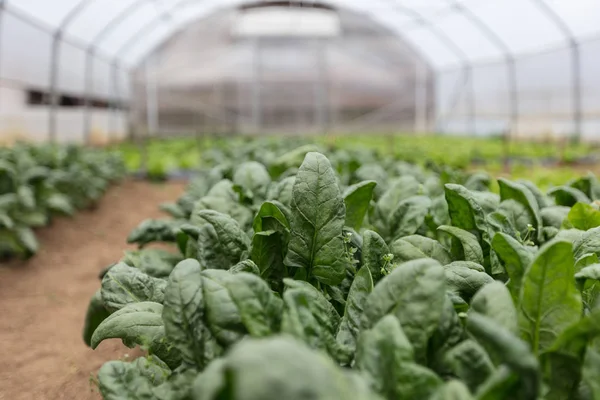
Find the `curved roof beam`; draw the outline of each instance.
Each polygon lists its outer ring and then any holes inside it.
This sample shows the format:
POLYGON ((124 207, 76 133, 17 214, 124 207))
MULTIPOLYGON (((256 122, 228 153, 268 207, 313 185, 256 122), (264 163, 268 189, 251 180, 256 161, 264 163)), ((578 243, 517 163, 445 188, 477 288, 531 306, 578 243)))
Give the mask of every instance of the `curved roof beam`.
POLYGON ((582 107, 583 100, 582 95, 581 58, 579 43, 574 33, 562 17, 548 4, 546 0, 531 0, 538 8, 542 13, 546 15, 559 30, 568 42, 570 46, 571 57, 573 109, 574 135, 575 141, 579 141, 581 134, 583 122, 582 107))
POLYGON ((448 0, 456 10, 459 13, 469 20, 488 40, 502 52, 507 66, 507 72, 508 84, 510 88, 510 92, 508 98, 510 117, 510 127, 509 131, 516 131, 519 118, 519 106, 516 64, 514 55, 509 47, 496 31, 490 28, 480 17, 475 14, 467 7, 455 0, 448 0))
POLYGON ((48 117, 48 128, 49 138, 51 142, 55 142, 57 133, 57 128, 56 115, 58 106, 59 98, 57 91, 59 70, 60 66, 60 43, 65 31, 70 25, 88 6, 97 0, 82 0, 74 6, 60 23, 53 35, 52 43, 49 85, 49 90, 51 102, 48 117))
MULTIPOLYGON (((452 109, 457 104, 461 94, 461 87, 471 81, 471 95, 467 97, 469 102, 468 106, 469 110, 469 128, 473 133, 476 129, 475 122, 475 98, 472 73, 472 64, 465 51, 446 33, 430 20, 415 10, 398 3, 398 1, 390 0, 396 4, 395 10, 400 10, 404 14, 412 17, 414 22, 427 29, 448 49, 460 60, 463 71, 463 76, 462 83, 458 79, 449 100, 449 105, 448 109, 452 109)), ((402 35, 402 28, 398 29, 399 35, 402 35)), ((438 114, 436 121, 440 119, 438 114)))

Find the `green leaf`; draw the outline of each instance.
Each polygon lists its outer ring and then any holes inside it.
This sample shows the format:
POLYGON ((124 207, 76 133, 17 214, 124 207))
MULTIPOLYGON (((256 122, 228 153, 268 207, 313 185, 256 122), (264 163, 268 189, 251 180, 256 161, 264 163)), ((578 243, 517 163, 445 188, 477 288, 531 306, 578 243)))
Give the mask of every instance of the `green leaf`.
POLYGON ((27 256, 33 255, 37 253, 39 249, 39 244, 36 238, 34 233, 31 228, 24 226, 19 226, 14 229, 15 235, 19 245, 23 247, 27 256))
POLYGON ((351 352, 354 353, 361 324, 361 318, 364 312, 365 303, 367 298, 373 289, 373 280, 369 268, 364 265, 355 276, 351 286, 347 297, 345 309, 337 333, 336 340, 343 346, 350 349, 351 352))
POLYGON ((274 296, 265 281, 254 275, 245 273, 240 273, 233 275, 223 270, 203 270, 202 274, 202 287, 205 306, 205 322, 212 333, 220 344, 227 347, 240 340, 247 334, 258 337, 265 336, 277 330, 282 301, 274 296))
POLYGON ((69 197, 63 194, 58 193, 54 193, 47 198, 45 202, 49 210, 53 212, 59 213, 65 215, 71 215, 76 211, 69 197))
POLYGON ((229 273, 234 274, 240 273, 243 272, 253 274, 259 276, 260 276, 260 271, 257 265, 251 260, 244 260, 235 265, 229 269, 229 273))
POLYGON ((584 358, 586 351, 586 347, 588 352, 593 349, 587 345, 600 335, 600 311, 596 310, 584 317, 564 330, 548 350, 542 354, 540 358, 544 366, 544 375, 546 383, 550 388, 549 399, 572 398, 576 393, 581 377, 582 364, 584 364, 584 358))
POLYGON ((560 206, 572 207, 578 202, 589 204, 592 201, 581 191, 572 187, 566 186, 559 186, 551 189, 547 192, 548 195, 554 198, 556 204, 560 206))
POLYGON ((97 290, 90 300, 86 314, 83 332, 83 339, 87 346, 91 346, 91 338, 94 332, 100 323, 107 318, 110 314, 104 306, 101 295, 101 291, 97 290))
POLYGON ((129 304, 112 314, 103 321, 100 324, 93 334, 91 340, 91 345, 92 349, 96 349, 99 344, 106 339, 117 338, 121 339, 126 346, 132 348, 138 345, 146 347, 151 354, 156 354, 159 358, 167 363, 171 367, 177 367, 181 361, 180 355, 175 349, 171 349, 166 340, 165 331, 162 318, 163 305, 151 302, 142 302, 140 303, 129 304))
POLYGON ((346 268, 344 258, 345 250, 342 238, 342 231, 345 219, 345 208, 333 169, 326 157, 318 153, 308 153, 298 172, 294 186, 291 209, 292 213, 291 224, 291 237, 285 262, 288 267, 303 268, 307 270, 308 276, 312 276, 324 284, 333 285, 339 284, 345 278, 346 268))
POLYGON ((280 203, 276 201, 266 201, 261 206, 257 214, 254 219, 253 226, 254 233, 257 232, 273 230, 281 232, 289 232, 290 226, 286 216, 282 210, 284 206, 280 203))
POLYGON ((475 199, 472 193, 463 186, 455 184, 445 184, 445 194, 452 225, 472 233, 479 238, 487 235, 488 227, 485 217, 485 214, 481 206, 475 199))
POLYGON ((559 229, 563 226, 563 221, 567 218, 571 208, 563 206, 552 206, 541 209, 541 213, 542 219, 544 226, 551 226, 559 229))
POLYGON ((597 254, 593 253, 587 253, 577 258, 575 264, 575 271, 579 272, 582 268, 586 267, 591 265, 600 263, 599 259, 597 254))
POLYGON ((367 299, 363 316, 363 327, 368 328, 372 327, 387 314, 392 314, 397 317, 405 333, 414 347, 419 360, 424 360, 427 342, 435 330, 442 315, 445 298, 445 290, 444 269, 437 261, 430 259, 422 259, 408 262, 400 265, 378 283, 367 299))
POLYGON ((600 382, 597 377, 600 376, 600 352, 595 349, 588 349, 585 357, 584 364, 582 370, 582 378, 589 388, 593 399, 597 399, 600 398, 600 382))
POLYGON ((359 339, 356 357, 356 367, 367 374, 370 378, 372 388, 387 399, 424 399, 429 397, 442 383, 441 379, 434 373, 428 369, 414 363, 413 358, 413 349, 410 342, 404 333, 398 320, 392 315, 387 315, 375 324, 374 328, 362 332, 359 339))
POLYGON ((266 197, 268 188, 271 181, 269 173, 263 164, 254 161, 250 161, 241 164, 237 167, 233 175, 233 183, 251 191, 254 194, 262 198, 266 197))
POLYGON ((495 368, 484 348, 474 340, 468 339, 461 342, 447 352, 444 358, 444 363, 448 365, 453 375, 460 378, 473 392, 494 372, 495 368))
POLYGON ((503 263, 510 280, 507 284, 507 286, 515 300, 519 299, 523 277, 527 268, 533 259, 533 255, 521 244, 515 239, 510 236, 503 233, 496 233, 492 241, 492 247, 503 263))
MULTIPOLYGON (((247 234, 243 231, 238 222, 228 215, 211 210, 202 210, 197 213, 198 216, 208 222, 213 227, 219 242, 232 266, 242 260, 243 255, 249 251, 250 247, 250 239, 247 234)), ((211 267, 204 264, 203 267, 211 267)))
POLYGON ((501 178, 499 178, 498 181, 501 199, 503 201, 510 200, 514 200, 520 203, 526 208, 535 231, 536 242, 540 243, 542 239, 541 233, 543 225, 538 203, 532 192, 524 185, 501 178))
POLYGON ((540 378, 539 365, 536 357, 532 354, 528 345, 509 331, 491 319, 478 313, 469 313, 466 327, 469 332, 486 350, 493 360, 499 363, 505 364, 518 374, 521 384, 521 389, 520 393, 527 399, 536 399, 540 391, 540 378))
POLYGON ((561 332, 567 327, 578 320, 582 310, 582 301, 573 279, 574 271, 574 263, 571 244, 567 242, 555 241, 543 247, 525 273, 521 290, 519 314, 519 326, 522 335, 531 346, 535 355, 547 349, 561 332))
POLYGON ((414 196, 400 202, 394 210, 389 218, 389 226, 390 236, 392 239, 396 239, 415 234, 420 227, 424 224, 425 218, 428 214, 431 206, 431 200, 425 196, 414 196))
POLYGON ((444 267, 446 286, 447 290, 457 293, 466 301, 469 302, 472 296, 483 287, 488 284, 494 282, 493 278, 486 273, 463 266, 455 264, 450 264, 444 267))
POLYGON ((575 259, 577 259, 586 254, 594 253, 600 256, 600 227, 590 229, 584 232, 577 230, 562 231, 561 233, 566 232, 572 232, 570 237, 565 237, 562 239, 574 242, 573 243, 573 251, 575 259))
POLYGON ((340 368, 326 355, 312 350, 303 344, 290 338, 281 337, 258 340, 254 339, 244 341, 236 346, 222 359, 210 365, 194 382, 191 398, 207 400, 227 399, 244 400, 296 400, 317 399, 380 400, 380 397, 372 392, 361 378, 340 368))
POLYGON ((162 311, 162 318, 166 336, 170 343, 180 351, 183 361, 202 369, 214 358, 218 355, 218 346, 204 322, 205 314, 205 307, 202 286, 201 268, 199 263, 195 260, 188 259, 179 263, 172 272, 165 293, 164 307, 162 311))
POLYGON ((497 280, 484 286, 476 293, 471 302, 471 310, 487 317, 491 319, 515 335, 519 333, 517 321, 517 312, 510 293, 505 285, 497 280))
MULTIPOLYGON (((393 181, 390 186, 382 195, 377 202, 375 210, 376 217, 378 220, 387 221, 400 202, 418 194, 420 183, 412 176, 403 176, 393 181)), ((378 183, 377 189, 382 188, 385 182, 377 179, 375 179, 378 183)), ((386 174, 383 170, 382 174, 386 174)), ((369 175, 373 177, 377 175, 369 175)))
POLYGON ((383 259, 384 256, 390 253, 390 249, 378 233, 370 230, 365 230, 363 234, 362 259, 362 265, 367 267, 370 271, 374 281, 378 282, 381 276, 381 271, 385 263, 383 259))
POLYGON ((374 190, 377 184, 375 181, 363 181, 347 188, 343 195, 346 208, 346 220, 345 224, 359 232, 366 214, 370 205, 374 190))
POLYGON ((254 234, 252 241, 251 258, 258 267, 260 271, 260 275, 266 279, 270 276, 278 274, 282 276, 284 275, 285 267, 283 263, 283 254, 284 252, 281 234, 275 231, 266 231, 264 232, 259 232, 254 234))
POLYGON ((590 280, 600 281, 600 264, 594 264, 585 267, 575 274, 575 278, 578 287, 581 292, 584 288, 587 281, 590 280))
POLYGON ((126 251, 125 256, 122 261, 141 270, 143 272, 156 278, 168 278, 168 277, 177 263, 181 261, 182 256, 160 249, 150 248, 136 251, 126 251))
POLYGON ((437 229, 452 236, 452 254, 456 260, 462 260, 474 262, 483 265, 484 261, 483 252, 476 236, 462 229, 450 226, 441 226, 437 229))
POLYGON ((476 400, 498 400, 502 399, 521 400, 527 400, 531 398, 521 390, 519 378, 518 374, 507 367, 502 364, 478 389, 476 393, 476 400))
POLYGON ((444 265, 450 263, 452 260, 451 256, 447 249, 437 241, 420 235, 410 235, 394 241, 391 245, 391 251, 394 256, 394 261, 399 262, 405 262, 418 259, 427 258, 435 259, 444 265))
POLYGON ((473 397, 468 388, 461 381, 455 380, 450 380, 437 390, 429 400, 472 400, 473 397))
POLYGON ((572 226, 574 228, 586 231, 590 229, 595 228, 600 226, 600 211, 599 211, 588 204, 580 203, 576 203, 571 209, 568 215, 568 220, 572 226))
POLYGON ((123 263, 118 263, 109 269, 103 277, 101 293, 103 302, 106 308, 110 311, 118 310, 131 303, 147 302, 162 303, 164 299, 164 293, 167 283, 165 280, 152 277, 135 268, 129 266, 123 263))
POLYGON ((335 336, 340 322, 340 318, 335 309, 320 292, 308 284, 286 290, 283 297, 284 303, 284 309, 281 326, 281 331, 294 337, 306 343, 309 347, 327 352, 335 359, 342 362, 347 362, 348 357, 347 352, 336 341, 335 336))
POLYGON ((101 368, 98 374, 98 380, 100 392, 105 400, 148 400, 153 398, 152 388, 164 382, 170 373, 167 367, 155 362, 151 362, 145 358, 141 358, 131 363, 119 361, 111 361, 104 364, 101 368))

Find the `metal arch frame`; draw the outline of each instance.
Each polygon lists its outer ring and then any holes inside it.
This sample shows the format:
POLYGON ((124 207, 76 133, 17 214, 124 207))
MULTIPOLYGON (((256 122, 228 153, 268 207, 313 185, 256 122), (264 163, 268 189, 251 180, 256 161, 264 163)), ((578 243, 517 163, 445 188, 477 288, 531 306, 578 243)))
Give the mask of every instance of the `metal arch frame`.
POLYGON ((573 115, 574 130, 572 139, 578 143, 582 134, 583 119, 582 106, 583 105, 582 90, 581 61, 580 44, 575 35, 566 22, 545 0, 531 0, 531 1, 561 32, 569 44, 571 56, 572 87, 573 115))
POLYGON ((498 33, 486 25, 481 18, 472 12, 470 8, 466 7, 456 0, 447 0, 452 3, 457 12, 466 18, 496 47, 501 51, 505 60, 507 66, 508 84, 510 88, 510 92, 508 97, 510 117, 510 127, 505 134, 505 140, 508 141, 511 134, 517 131, 519 120, 519 100, 516 61, 514 54, 498 33))
MULTIPOLYGON (((447 35, 434 24, 416 11, 401 5, 395 0, 389 0, 393 2, 393 11, 412 17, 415 22, 422 26, 427 26, 432 33, 461 61, 464 71, 464 81, 473 83, 472 70, 472 65, 465 52, 447 35)), ((152 19, 143 27, 126 41, 124 45, 119 48, 115 55, 117 59, 136 42, 138 38, 147 32, 152 30, 157 24, 161 23, 164 18, 173 11, 178 9, 198 2, 202 2, 202 0, 180 0, 161 16, 152 19)), ((474 131, 475 127, 475 95, 473 85, 471 85, 471 96, 469 96, 469 110, 470 129, 474 131)), ((457 85, 456 95, 452 96, 458 99, 460 94, 458 90, 459 85, 457 85)), ((426 62, 432 72, 436 70, 429 62, 426 62)), ((402 37, 401 31, 397 31, 398 37, 402 37)), ((452 103, 456 103, 455 99, 452 103)))
MULTIPOLYGON (((449 0, 452 5, 451 9, 458 11, 464 16, 502 52, 507 63, 509 82, 512 92, 509 97, 512 129, 516 129, 519 118, 519 105, 515 57, 502 38, 467 7, 454 0, 449 0)), ((583 116, 581 108, 582 104, 581 81, 581 57, 579 49, 580 43, 576 40, 575 36, 563 19, 543 0, 531 0, 558 28, 571 45, 573 81, 573 116, 576 129, 576 139, 580 137, 583 116)), ((54 42, 61 42, 65 27, 61 25, 54 35, 52 69, 50 81, 55 83, 52 87, 52 106, 50 128, 51 140, 55 139, 56 131, 56 122, 55 117, 57 97, 56 92, 56 86, 58 75, 58 52, 55 48, 60 47, 54 42)), ((91 58, 95 55, 97 44, 118 25, 139 7, 154 0, 138 0, 118 15, 113 17, 103 30, 102 35, 98 35, 91 44, 87 46, 87 58, 91 58)), ((89 133, 89 123, 91 84, 91 68, 86 68, 87 75, 86 84, 86 113, 87 117, 86 130, 89 133)), ((75 6, 63 21, 67 25, 77 18, 84 6, 95 0, 83 0, 75 6)), ((441 32, 434 23, 428 22, 429 30, 447 45, 452 41, 449 37, 441 32)), ((0 0, 0 23, 4 12, 13 12, 7 8, 10 0, 0 0)), ((123 48, 128 48, 145 29, 133 35, 123 48)), ((473 63, 464 62, 463 68, 471 74, 473 63)), ((195 0, 182 0, 181 3, 191 3, 195 0)), ((416 22, 423 25, 422 19, 415 18, 416 22)), ((118 66, 116 58, 111 65, 118 66)), ((410 10, 414 14, 416 10, 410 10)), ((85 64, 91 65, 89 61, 85 64)), ((170 9, 175 9, 177 5, 170 9)))
POLYGON ((56 115, 59 101, 57 90, 60 59, 60 48, 61 40, 66 30, 73 21, 91 4, 97 0, 81 0, 78 4, 73 7, 61 22, 53 36, 52 47, 49 86, 51 101, 48 124, 49 137, 51 142, 56 142, 56 130, 57 126, 56 115))
POLYGON ((86 47, 86 64, 84 77, 85 83, 85 90, 84 88, 85 101, 84 124, 83 129, 84 141, 88 143, 91 132, 92 115, 91 98, 93 90, 93 66, 94 58, 98 45, 112 32, 122 24, 124 20, 133 15, 142 7, 156 0, 137 0, 132 3, 126 8, 110 19, 98 34, 93 37, 86 47))
MULTIPOLYGON (((471 95, 468 97, 469 101, 469 124, 471 132, 474 132, 476 128, 475 115, 475 95, 473 75, 473 66, 467 55, 458 44, 453 41, 452 38, 431 21, 420 13, 399 3, 398 0, 389 0, 394 2, 394 11, 399 11, 406 15, 411 16, 413 20, 418 26, 425 27, 448 49, 460 60, 463 71, 464 83, 471 82, 471 95)), ((458 81, 454 93, 452 102, 455 106, 460 96, 459 86, 458 81)), ((436 77, 440 71, 430 65, 431 70, 435 71, 436 77)), ((399 27, 398 33, 401 38, 403 29, 399 27)), ((436 128, 438 124, 436 115, 436 128)))

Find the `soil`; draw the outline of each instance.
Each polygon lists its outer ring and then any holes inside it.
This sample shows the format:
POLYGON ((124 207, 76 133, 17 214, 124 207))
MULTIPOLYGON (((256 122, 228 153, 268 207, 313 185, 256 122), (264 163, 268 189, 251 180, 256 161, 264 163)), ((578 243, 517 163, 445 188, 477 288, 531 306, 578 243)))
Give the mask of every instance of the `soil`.
POLYGON ((101 398, 90 380, 105 361, 136 355, 138 350, 127 349, 119 340, 106 340, 94 351, 84 344, 81 335, 86 308, 90 298, 99 286, 98 272, 122 256, 125 249, 134 247, 124 244, 128 233, 144 219, 162 217, 157 205, 163 202, 175 200, 183 191, 184 183, 151 184, 146 182, 128 181, 110 189, 95 210, 83 211, 72 218, 55 219, 52 225, 37 231, 41 246, 40 252, 29 261, 16 261, 0 265, 0 382, 0 400, 39 400, 70 399, 84 400, 101 398))

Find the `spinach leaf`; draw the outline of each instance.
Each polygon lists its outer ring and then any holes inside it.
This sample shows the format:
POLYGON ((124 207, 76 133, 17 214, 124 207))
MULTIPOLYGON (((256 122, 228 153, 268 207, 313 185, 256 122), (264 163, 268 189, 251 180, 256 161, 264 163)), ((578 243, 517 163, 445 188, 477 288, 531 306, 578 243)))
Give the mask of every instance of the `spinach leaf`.
POLYGON ((305 268, 308 276, 312 276, 322 283, 330 285, 337 285, 344 279, 346 270, 344 255, 345 250, 342 238, 342 231, 345 219, 345 208, 341 194, 336 181, 334 172, 327 158, 321 154, 312 152, 307 154, 298 172, 294 186, 291 209, 291 237, 285 262, 288 267, 299 268, 305 268))
POLYGON ((569 242, 556 241, 543 247, 524 274, 519 303, 519 327, 524 338, 532 346, 532 351, 536 354, 549 348, 558 335, 567 327, 578 320, 582 310, 582 300, 573 278, 574 272, 574 264, 572 246, 569 242))
POLYGON ((445 289, 444 270, 437 261, 430 259, 422 259, 408 262, 400 265, 378 283, 368 297, 365 305, 362 324, 364 328, 371 328, 388 313, 396 316, 415 350, 417 360, 421 361, 425 359, 426 343, 434 332, 441 317, 445 300, 445 289))
POLYGON ((345 224, 358 232, 360 229, 373 197, 374 190, 377 184, 375 181, 369 180, 371 181, 363 181, 349 187, 345 191, 343 195, 346 209, 345 224))

